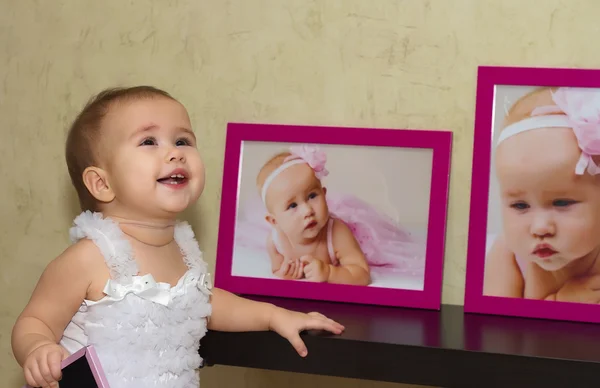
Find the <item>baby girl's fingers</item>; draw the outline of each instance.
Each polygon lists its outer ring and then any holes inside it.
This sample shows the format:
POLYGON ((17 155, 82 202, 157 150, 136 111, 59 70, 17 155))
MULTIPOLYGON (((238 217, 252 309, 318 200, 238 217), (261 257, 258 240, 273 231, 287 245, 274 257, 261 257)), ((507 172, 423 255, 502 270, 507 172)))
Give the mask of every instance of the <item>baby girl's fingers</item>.
POLYGON ((34 383, 29 385, 36 387, 44 387, 44 388, 49 386, 42 374, 39 367, 37 361, 30 366, 29 371, 30 371, 33 382, 34 383))
POLYGON ((332 324, 341 330, 344 330, 345 328, 344 326, 333 320, 320 313, 316 312, 311 312, 307 314, 311 316, 312 317, 316 317, 314 318, 320 319, 332 324))
POLYGON ((325 330, 336 334, 340 334, 344 329, 338 323, 331 320, 325 320, 317 318, 312 318, 306 323, 305 329, 310 330, 325 330))
POLYGON ((51 375, 52 378, 57 381, 61 379, 62 374, 61 372, 61 368, 62 354, 58 352, 53 352, 48 355, 48 363, 49 371, 51 375))
POLYGON ((49 354, 47 359, 39 363, 39 370, 45 384, 44 383, 43 387, 49 386, 47 387, 56 387, 57 385, 56 380, 57 382, 57 378, 54 377, 52 373, 49 365, 50 363, 50 357, 51 355, 49 354))
POLYGON ((312 317, 324 319, 329 319, 326 316, 318 312, 310 312, 306 315, 308 315, 312 317))
POLYGON ((24 376, 27 384, 33 387, 36 387, 41 385, 42 384, 38 384, 37 380, 34 377, 29 367, 24 370, 24 376))
POLYGON ((298 333, 294 333, 289 337, 287 338, 288 340, 297 352, 301 357, 305 357, 308 353, 307 349, 304 343, 300 337, 298 333))

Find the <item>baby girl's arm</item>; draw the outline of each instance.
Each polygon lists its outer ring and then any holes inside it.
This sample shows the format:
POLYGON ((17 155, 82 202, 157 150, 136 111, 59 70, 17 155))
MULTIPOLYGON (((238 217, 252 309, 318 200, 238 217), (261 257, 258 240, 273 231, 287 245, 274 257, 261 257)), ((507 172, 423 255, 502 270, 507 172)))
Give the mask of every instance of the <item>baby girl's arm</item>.
POLYGON ((18 318, 13 328, 12 335, 12 344, 13 352, 17 361, 24 369, 25 376, 29 384, 34 383, 39 383, 42 378, 49 382, 60 378, 60 363, 68 354, 58 343, 62 336, 64 329, 79 307, 86 295, 91 282, 91 273, 97 269, 91 262, 100 254, 91 241, 84 240, 71 246, 49 264, 41 276, 35 289, 28 303, 18 318))
POLYGON ((307 350, 298 333, 305 330, 326 330, 339 335, 344 330, 343 326, 319 313, 313 312, 307 314, 283 309, 272 304, 254 301, 242 298, 223 290, 214 288, 212 298, 211 296, 212 313, 208 321, 208 328, 212 330, 230 332, 262 331, 273 330, 290 342, 299 354, 303 357, 307 355, 307 350))
POLYGON ((484 274, 484 295, 493 296, 523 298, 524 286, 524 280, 513 253, 507 249, 502 236, 499 236, 494 242, 487 256, 484 274))
POLYGON ((336 251, 340 266, 329 266, 330 270, 328 280, 329 283, 358 285, 368 286, 371 281, 369 267, 365 257, 357 241, 351 231, 346 224, 335 219, 332 232, 333 245, 336 251))
POLYGON ((302 266, 299 260, 293 262, 285 259, 283 255, 278 252, 272 239, 269 233, 266 244, 267 250, 271 260, 273 274, 283 279, 297 279, 301 278, 303 274, 302 270, 302 266))

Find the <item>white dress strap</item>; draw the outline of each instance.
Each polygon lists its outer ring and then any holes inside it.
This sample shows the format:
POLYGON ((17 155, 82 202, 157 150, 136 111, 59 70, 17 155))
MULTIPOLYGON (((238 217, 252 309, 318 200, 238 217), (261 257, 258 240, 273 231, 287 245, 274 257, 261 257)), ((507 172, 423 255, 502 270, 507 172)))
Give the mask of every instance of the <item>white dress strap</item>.
POLYGON ((175 226, 174 235, 175 241, 179 247, 182 253, 185 264, 191 269, 195 269, 205 274, 208 270, 208 265, 203 259, 203 255, 191 226, 186 221, 178 221, 175 226))
POLYGON ((98 212, 85 211, 75 218, 74 225, 70 230, 70 239, 74 243, 83 238, 90 238, 100 250, 109 269, 111 279, 124 284, 128 284, 132 281, 132 277, 138 274, 138 267, 133 254, 133 250, 131 246, 124 236, 120 228, 113 220, 103 217, 102 213, 98 212))

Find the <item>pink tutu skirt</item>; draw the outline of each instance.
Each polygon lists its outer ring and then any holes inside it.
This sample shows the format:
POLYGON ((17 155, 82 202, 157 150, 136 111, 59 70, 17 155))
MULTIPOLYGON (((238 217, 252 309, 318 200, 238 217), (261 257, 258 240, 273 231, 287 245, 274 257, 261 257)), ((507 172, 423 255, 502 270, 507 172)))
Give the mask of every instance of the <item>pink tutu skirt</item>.
MULTIPOLYGON (((382 269, 421 279, 424 277, 426 246, 426 237, 415 236, 402 228, 393 220, 379 212, 369 204, 354 196, 348 195, 338 195, 327 193, 327 202, 331 216, 344 222, 353 233, 371 269, 382 269)), ((235 231, 235 244, 258 250, 264 250, 268 234, 272 231, 265 218, 266 210, 258 195, 245 203, 245 212, 238 215, 235 231)))

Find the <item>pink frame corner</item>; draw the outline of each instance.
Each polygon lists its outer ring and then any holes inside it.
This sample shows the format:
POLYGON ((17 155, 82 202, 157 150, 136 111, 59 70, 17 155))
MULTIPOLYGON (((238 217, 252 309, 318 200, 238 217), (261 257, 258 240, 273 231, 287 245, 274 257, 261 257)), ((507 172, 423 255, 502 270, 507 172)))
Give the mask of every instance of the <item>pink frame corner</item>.
POLYGON ((526 86, 543 86, 600 87, 600 70, 583 69, 482 66, 478 68, 472 174, 471 201, 465 288, 464 311, 468 313, 477 313, 582 322, 600 322, 600 306, 585 304, 487 296, 483 294, 483 277, 485 261, 488 206, 491 159, 493 103, 496 85, 526 86))
MULTIPOLYGON (((94 347, 92 345, 88 345, 75 352, 66 358, 61 362, 61 369, 65 368, 77 360, 83 357, 87 359, 88 364, 93 375, 98 388, 110 388, 108 382, 101 365, 94 347)), ((21 388, 32 388, 30 385, 26 385, 21 388)))
POLYGON ((448 131, 372 129, 349 127, 335 127, 262 124, 228 123, 227 131, 216 266, 215 286, 240 294, 272 296, 301 299, 324 300, 339 302, 431 309, 438 310, 441 305, 441 296, 450 166, 451 160, 452 132, 448 131), (234 237, 237 207, 237 191, 241 147, 244 141, 287 142, 369 146, 388 146, 406 148, 433 149, 432 182, 430 192, 430 203, 424 287, 422 291, 317 283, 296 282, 284 280, 251 278, 231 275, 234 237))
POLYGON ((101 364, 94 347, 91 345, 86 347, 86 351, 85 355, 93 375, 99 388, 110 388, 107 379, 105 375, 101 364))

